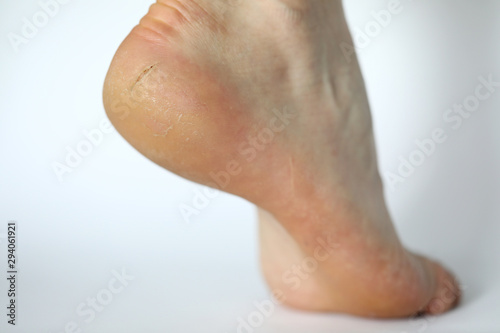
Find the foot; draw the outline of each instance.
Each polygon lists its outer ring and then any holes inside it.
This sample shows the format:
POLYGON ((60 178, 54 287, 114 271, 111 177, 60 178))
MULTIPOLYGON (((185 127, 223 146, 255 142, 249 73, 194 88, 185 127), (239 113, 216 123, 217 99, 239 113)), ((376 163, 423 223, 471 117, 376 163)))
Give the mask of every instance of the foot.
POLYGON ((271 289, 283 292, 281 299, 286 305, 305 310, 341 312, 363 316, 390 317, 410 316, 420 312, 435 314, 447 311, 457 304, 459 289, 453 277, 438 264, 407 251, 398 239, 384 201, 382 184, 378 172, 369 107, 360 70, 356 61, 347 62, 338 46, 342 42, 351 43, 340 0, 158 0, 121 45, 108 72, 104 89, 104 103, 109 117, 119 132, 138 150, 156 163, 185 178, 241 196, 261 207, 261 244, 264 275, 271 289))

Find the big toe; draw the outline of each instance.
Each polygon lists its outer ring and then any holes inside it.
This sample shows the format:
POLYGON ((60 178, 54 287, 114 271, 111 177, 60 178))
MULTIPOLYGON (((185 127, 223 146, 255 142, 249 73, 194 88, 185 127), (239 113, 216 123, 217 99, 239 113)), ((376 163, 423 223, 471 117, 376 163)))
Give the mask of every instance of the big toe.
POLYGON ((457 306, 461 297, 461 289, 459 284, 455 277, 447 270, 438 263, 432 263, 434 269, 436 274, 437 284, 435 294, 427 305, 424 310, 425 313, 433 315, 441 314, 450 310, 457 306))

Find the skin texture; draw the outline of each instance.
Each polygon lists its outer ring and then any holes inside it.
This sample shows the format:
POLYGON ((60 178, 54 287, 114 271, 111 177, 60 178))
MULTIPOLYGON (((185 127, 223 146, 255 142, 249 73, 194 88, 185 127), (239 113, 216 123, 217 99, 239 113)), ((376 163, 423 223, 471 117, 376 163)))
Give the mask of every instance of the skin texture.
POLYGON ((362 76, 357 61, 348 62, 342 55, 339 43, 352 43, 340 0, 161 0, 151 6, 150 10, 120 46, 110 67, 104 86, 104 104, 111 122, 130 144, 153 161, 182 177, 238 195, 259 206, 262 270, 270 289, 282 291, 281 301, 286 305, 303 310, 337 312, 369 317, 403 317, 422 313, 439 314, 457 305, 460 291, 456 280, 440 265, 406 250, 398 239, 384 200, 382 183, 379 176, 369 107, 362 76))

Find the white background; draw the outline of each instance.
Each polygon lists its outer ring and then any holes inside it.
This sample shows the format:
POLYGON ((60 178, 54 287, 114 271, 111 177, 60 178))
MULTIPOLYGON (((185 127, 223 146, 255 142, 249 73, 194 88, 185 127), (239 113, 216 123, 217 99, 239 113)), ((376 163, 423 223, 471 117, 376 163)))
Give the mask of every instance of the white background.
MULTIPOLYGON (((64 333, 66 324, 74 321, 82 332, 187 332, 222 333, 237 332, 238 320, 256 313, 254 302, 270 298, 258 270, 255 208, 243 200, 222 193, 187 224, 179 213, 179 204, 190 203, 198 186, 159 168, 134 151, 116 132, 105 134, 102 142, 60 183, 52 169, 52 162, 64 163, 68 147, 74 148, 85 138, 81 131, 96 129, 105 115, 100 97, 105 72, 118 45, 147 10, 149 0, 73 0, 61 6, 58 13, 15 53, 7 37, 10 32, 20 34, 24 16, 30 19, 41 9, 36 0, 0 0, 0 237, 5 237, 7 221, 18 221, 19 239, 18 324, 15 329, 6 324, 6 279, 0 279, 0 332, 64 333), (124 270, 135 278, 89 323, 76 313, 78 306, 105 290, 116 271, 124 270)), ((404 182, 386 193, 400 235, 410 248, 441 260, 457 274, 466 289, 462 307, 441 317, 415 320, 375 321, 340 315, 300 313, 279 307, 251 332, 321 333, 326 332, 475 332, 500 332, 500 192, 500 90, 484 103, 457 131, 442 119, 444 111, 474 92, 479 76, 500 78, 500 1, 419 1, 401 0, 403 10, 359 51, 373 110, 382 173, 397 172, 400 156, 408 157, 416 148, 415 140, 428 138, 434 128, 442 128, 449 138, 404 182)), ((371 12, 387 8, 387 1, 364 0, 345 3, 352 30, 363 29, 373 18, 371 12)), ((6 272, 6 239, 0 238, 0 270, 6 272)))

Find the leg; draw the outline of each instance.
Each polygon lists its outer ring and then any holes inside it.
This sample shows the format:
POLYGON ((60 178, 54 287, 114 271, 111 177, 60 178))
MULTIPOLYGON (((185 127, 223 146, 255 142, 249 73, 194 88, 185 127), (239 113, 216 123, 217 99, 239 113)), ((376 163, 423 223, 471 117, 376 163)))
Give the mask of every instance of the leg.
POLYGON ((404 249, 396 234, 384 201, 381 181, 378 173, 369 107, 360 70, 356 61, 346 62, 338 45, 342 42, 351 42, 340 0, 158 0, 122 44, 111 65, 104 87, 104 103, 110 119, 121 134, 138 150, 156 163, 185 178, 241 196, 261 207, 262 247, 264 274, 271 288, 288 290, 285 304, 306 310, 343 312, 364 316, 391 317, 407 316, 424 310, 430 313, 444 312, 456 304, 459 291, 455 280, 441 266, 404 249), (282 277, 292 263, 319 255, 317 266, 300 288, 294 288, 282 277), (320 251, 318 247, 326 242, 332 245, 333 251, 320 251))

